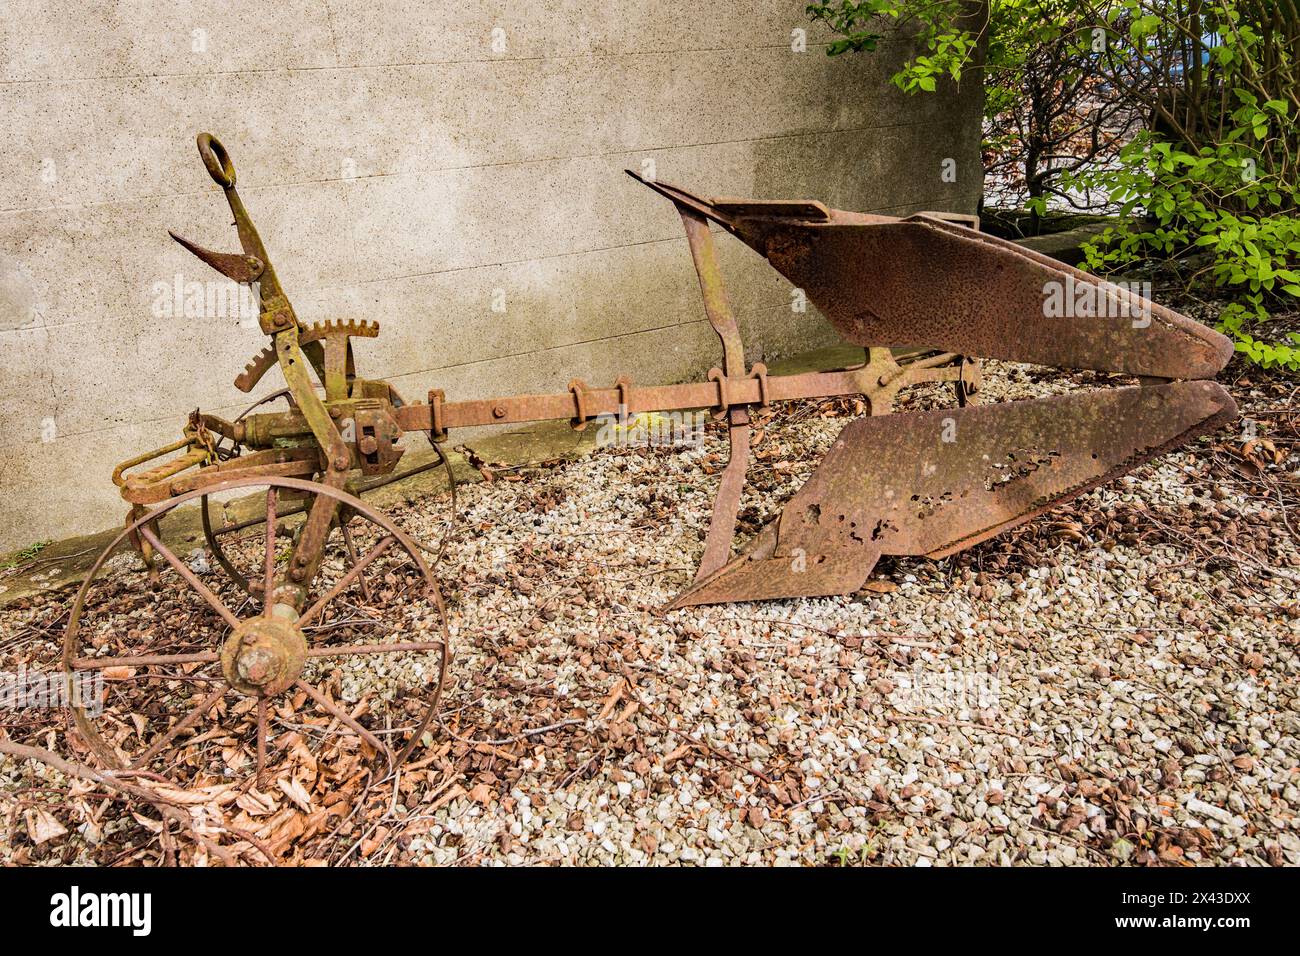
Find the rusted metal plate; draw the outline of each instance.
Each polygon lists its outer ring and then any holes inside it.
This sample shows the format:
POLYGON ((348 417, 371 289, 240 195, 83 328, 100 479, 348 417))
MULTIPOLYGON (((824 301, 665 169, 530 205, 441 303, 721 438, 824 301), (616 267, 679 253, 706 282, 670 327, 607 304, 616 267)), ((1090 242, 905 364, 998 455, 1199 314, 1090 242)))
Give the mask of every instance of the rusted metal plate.
POLYGON ((963 354, 1056 366, 1182 379, 1211 378, 1231 359, 1232 345, 1226 337, 1148 299, 1000 239, 937 220, 920 217, 896 222, 863 225, 797 226, 771 231, 765 247, 770 263, 806 293, 849 341, 875 345, 930 345, 963 354))
POLYGON ((818 204, 793 201, 766 205, 732 199, 710 201, 665 183, 646 182, 651 188, 727 228, 757 251, 810 298, 847 340, 864 346, 929 347, 971 356, 1172 379, 1212 378, 1232 356, 1230 339, 1140 295, 1002 239, 923 214, 906 219, 824 209, 818 204))
POLYGON ((991 537, 1236 417, 1235 402, 1217 382, 1197 381, 1080 392, 1036 400, 865 418, 848 425, 808 482, 738 558, 676 599, 674 607, 721 602, 848 593, 862 587, 880 554, 944 556, 991 537))

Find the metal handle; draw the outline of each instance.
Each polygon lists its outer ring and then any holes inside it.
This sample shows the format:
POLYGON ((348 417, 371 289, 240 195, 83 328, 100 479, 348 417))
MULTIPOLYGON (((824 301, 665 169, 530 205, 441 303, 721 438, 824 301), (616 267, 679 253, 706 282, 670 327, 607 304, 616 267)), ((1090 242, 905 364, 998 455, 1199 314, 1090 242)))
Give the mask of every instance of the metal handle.
MULTIPOLYGON (((220 272, 238 281, 258 280, 260 297, 264 307, 274 304, 274 300, 284 298, 283 294, 265 248, 255 227, 235 188, 236 170, 222 143, 209 133, 199 133, 196 138, 199 153, 212 179, 224 190, 240 240, 244 257, 256 260, 256 264, 247 261, 242 264, 225 261, 211 254, 202 254, 189 243, 183 243, 193 252, 220 272)), ((281 324, 298 325, 290 310, 289 318, 281 324)), ((287 298, 283 306, 288 307, 287 298)))
POLYGON ((225 149, 218 139, 207 133, 200 133, 197 137, 198 150, 206 168, 214 181, 225 189, 234 188, 236 181, 236 171, 225 149))
MULTIPOLYGON (((141 476, 124 477, 124 473, 130 469, 187 447, 191 444, 190 437, 186 437, 162 447, 139 455, 120 463, 114 470, 112 477, 114 484, 120 488, 125 487, 128 481, 137 481, 141 476)), ((169 464, 174 465, 184 462, 181 468, 175 470, 182 470, 195 462, 187 461, 189 455, 180 458, 169 464)), ((169 471, 168 476, 176 472, 169 471)), ((158 466, 162 468, 169 466, 158 466)), ((148 475, 153 473, 142 473, 148 475)))

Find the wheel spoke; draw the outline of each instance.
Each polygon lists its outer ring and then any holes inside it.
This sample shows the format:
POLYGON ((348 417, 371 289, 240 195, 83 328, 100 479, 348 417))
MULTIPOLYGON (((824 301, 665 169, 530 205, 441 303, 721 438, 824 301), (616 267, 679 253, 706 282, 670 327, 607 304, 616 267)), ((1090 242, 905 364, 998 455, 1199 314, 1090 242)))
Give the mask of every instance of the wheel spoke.
POLYGON ((315 701, 319 706, 348 727, 364 740, 377 750, 386 754, 391 762, 392 756, 390 749, 342 709, 305 681, 297 680, 294 685, 315 701))
POLYGON ((269 614, 273 606, 270 597, 272 593, 274 584, 275 556, 277 489, 273 485, 267 489, 266 502, 266 518, 263 601, 264 613, 269 614))
POLYGON ((158 553, 162 555, 192 588, 232 627, 238 626, 239 620, 213 592, 195 575, 193 571, 168 548, 164 545, 156 533, 151 529, 148 523, 139 528, 142 535, 158 553))
POLYGON ((298 626, 303 627, 318 615, 323 608, 351 584, 364 570, 368 565, 381 556, 397 541, 391 534, 386 536, 351 568, 336 584, 298 619, 298 626))
MULTIPOLYGON (((340 526, 347 553, 354 568, 358 562, 358 557, 351 532, 347 522, 341 522, 340 526)), ((368 582, 364 573, 359 573, 358 578, 364 600, 369 603, 373 600, 368 582)))
POLYGON ((266 765, 266 754, 268 723, 268 710, 267 697, 259 695, 257 699, 257 766, 256 781, 259 788, 263 785, 266 765))
POLYGON ((199 722, 225 694, 229 688, 222 686, 211 692, 192 710, 152 744, 142 753, 131 762, 129 769, 135 770, 145 765, 173 741, 177 736, 199 722))
POLYGON ((178 665, 196 663, 209 663, 219 659, 219 652, 194 652, 185 654, 163 655, 143 655, 123 657, 93 658, 76 658, 71 663, 71 669, 76 670, 100 670, 115 667, 136 667, 158 665, 178 665))

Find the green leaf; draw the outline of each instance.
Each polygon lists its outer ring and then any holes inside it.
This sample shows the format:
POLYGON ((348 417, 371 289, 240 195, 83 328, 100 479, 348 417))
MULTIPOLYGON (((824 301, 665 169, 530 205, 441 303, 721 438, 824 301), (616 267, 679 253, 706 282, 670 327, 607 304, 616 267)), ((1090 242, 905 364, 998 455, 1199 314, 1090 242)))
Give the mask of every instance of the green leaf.
POLYGON ((1129 33, 1132 39, 1140 40, 1154 33, 1160 24, 1160 18, 1152 13, 1132 20, 1129 33))

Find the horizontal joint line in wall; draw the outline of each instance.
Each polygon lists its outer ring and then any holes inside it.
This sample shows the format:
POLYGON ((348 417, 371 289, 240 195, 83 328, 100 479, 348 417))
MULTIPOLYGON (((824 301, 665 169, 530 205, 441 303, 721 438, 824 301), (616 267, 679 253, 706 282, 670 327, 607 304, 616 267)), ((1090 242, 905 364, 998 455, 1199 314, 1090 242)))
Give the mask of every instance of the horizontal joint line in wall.
MULTIPOLYGON (((373 173, 344 178, 337 177, 303 180, 290 180, 245 186, 240 190, 247 196, 264 190, 297 188, 311 185, 344 184, 366 180, 424 176, 447 173, 520 166, 541 165, 620 156, 639 155, 721 146, 768 142, 786 139, 802 139, 820 136, 843 135, 892 129, 923 128, 940 124, 936 122, 916 123, 884 123, 868 126, 773 134, 768 136, 611 150, 595 153, 437 167, 406 171, 373 173)), ((170 193, 148 194, 126 199, 98 200, 89 202, 0 209, 0 216, 38 212, 72 210, 102 206, 112 206, 210 195, 208 190, 185 190, 170 193)))
MULTIPOLYGON (((398 61, 379 63, 350 63, 314 66, 287 66, 257 69, 218 70, 205 72, 110 74, 66 77, 0 78, 0 87, 39 84, 103 82, 120 80, 133 81, 143 80, 207 79, 228 76, 305 73, 334 71, 371 70, 505 63, 510 64, 587 59, 614 59, 637 56, 641 57, 719 53, 743 53, 770 50, 790 50, 788 43, 752 46, 718 47, 688 49, 635 50, 518 57, 500 56, 460 59, 423 61, 398 61)), ((808 50, 825 48, 832 42, 808 40, 808 50)), ((883 45, 900 43, 892 38, 885 38, 883 45)))

